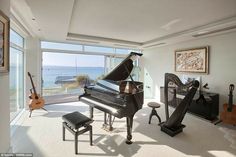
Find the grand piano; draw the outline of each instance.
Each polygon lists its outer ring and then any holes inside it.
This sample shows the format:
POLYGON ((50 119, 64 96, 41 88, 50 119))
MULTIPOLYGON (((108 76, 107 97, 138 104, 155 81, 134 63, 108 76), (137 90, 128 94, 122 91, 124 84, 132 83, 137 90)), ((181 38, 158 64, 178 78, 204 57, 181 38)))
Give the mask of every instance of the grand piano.
POLYGON ((133 61, 143 55, 139 53, 131 52, 117 67, 105 76, 94 85, 89 85, 84 87, 84 94, 79 96, 79 101, 83 102, 89 105, 90 109, 90 118, 93 118, 93 109, 95 108, 100 110, 104 112, 104 125, 107 125, 107 114, 108 116, 109 128, 112 129, 111 119, 112 115, 114 117, 121 118, 126 117, 127 129, 127 135, 126 144, 132 144, 131 138, 132 140, 132 132, 133 118, 136 112, 142 108, 143 102, 143 83, 141 82, 134 81, 130 74, 133 68, 133 61))

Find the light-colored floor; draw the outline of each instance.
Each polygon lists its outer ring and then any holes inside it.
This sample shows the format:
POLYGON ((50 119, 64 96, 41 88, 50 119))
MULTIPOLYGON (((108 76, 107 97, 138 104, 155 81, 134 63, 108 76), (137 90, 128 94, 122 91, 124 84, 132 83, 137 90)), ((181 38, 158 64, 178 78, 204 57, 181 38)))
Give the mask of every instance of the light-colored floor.
MULTIPOLYGON (((20 119, 12 137, 12 150, 16 153, 33 153, 35 157, 53 157, 94 156, 103 157, 114 156, 121 156, 128 157, 132 156, 139 157, 182 157, 186 156, 203 157, 236 157, 236 127, 228 126, 221 124, 216 126, 207 121, 187 113, 183 122, 186 126, 183 132, 173 137, 171 137, 160 131, 160 128, 157 124, 158 119, 153 117, 152 124, 148 124, 148 117, 151 110, 145 103, 143 109, 139 110, 135 116, 134 120, 133 135, 133 144, 128 146, 125 142, 126 136, 126 126, 125 119, 116 119, 114 123, 115 130, 111 133, 101 129, 103 116, 103 112, 96 111, 94 112, 93 132, 94 146, 90 146, 88 133, 79 136, 79 155, 74 155, 74 144, 73 137, 70 132, 66 131, 66 141, 62 141, 62 115, 74 111, 79 111, 88 116, 88 106, 79 102, 70 103, 49 105, 45 108, 50 112, 48 113, 42 110, 34 111, 31 118, 28 118, 28 112, 24 113, 22 118, 20 119)), ((165 115, 163 105, 158 111, 160 116, 164 121, 165 115)))
POLYGON ((44 100, 45 100, 45 104, 53 104, 60 103, 73 102, 78 101, 78 95, 80 94, 76 93, 78 94, 65 94, 57 95, 47 96, 43 96, 44 100))

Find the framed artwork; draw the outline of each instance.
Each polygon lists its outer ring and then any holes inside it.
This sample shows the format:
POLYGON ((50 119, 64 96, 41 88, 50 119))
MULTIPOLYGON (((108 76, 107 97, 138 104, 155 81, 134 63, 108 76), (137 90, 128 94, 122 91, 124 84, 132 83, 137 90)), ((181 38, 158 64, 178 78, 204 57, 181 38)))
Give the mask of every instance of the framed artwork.
POLYGON ((204 73, 208 74, 208 46, 205 47, 195 48, 194 49, 178 50, 175 51, 175 71, 178 72, 185 72, 200 73, 204 73))
POLYGON ((10 23, 9 19, 5 14, 0 11, 0 72, 8 72, 9 70, 9 32, 10 26, 9 28, 10 23))

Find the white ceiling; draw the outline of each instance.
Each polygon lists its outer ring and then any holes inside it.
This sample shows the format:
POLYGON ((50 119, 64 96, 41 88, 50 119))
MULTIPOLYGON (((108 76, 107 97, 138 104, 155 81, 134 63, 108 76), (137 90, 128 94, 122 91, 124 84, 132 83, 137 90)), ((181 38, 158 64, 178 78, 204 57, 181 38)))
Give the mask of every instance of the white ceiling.
POLYGON ((96 44, 140 48, 161 45, 164 43, 168 44, 190 39, 195 38, 192 36, 208 31, 223 30, 229 28, 233 32, 236 27, 236 0, 154 0, 11 0, 11 10, 14 17, 25 25, 32 35, 39 36, 42 40, 57 41, 65 41, 96 44))

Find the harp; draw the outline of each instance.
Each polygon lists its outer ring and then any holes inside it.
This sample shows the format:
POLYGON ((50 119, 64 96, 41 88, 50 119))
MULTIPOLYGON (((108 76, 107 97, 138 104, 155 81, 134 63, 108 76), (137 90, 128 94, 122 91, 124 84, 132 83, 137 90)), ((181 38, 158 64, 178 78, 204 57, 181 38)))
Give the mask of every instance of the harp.
MULTIPOLYGON (((182 120, 183 120, 186 113, 190 105, 197 90, 199 86, 199 82, 196 80, 193 81, 186 84, 183 84, 179 78, 174 74, 170 73, 166 73, 165 76, 164 91, 165 103, 165 107, 166 121, 161 124, 161 131, 162 131, 173 137, 174 136, 182 131, 185 126, 185 125, 182 124, 182 120), (186 94, 184 98, 176 108, 170 117, 169 114, 168 93, 168 89, 169 85, 170 82, 174 83, 177 86, 178 90, 184 89, 188 89, 186 90, 186 94)), ((176 92, 174 92, 174 99, 176 99, 176 92)))

